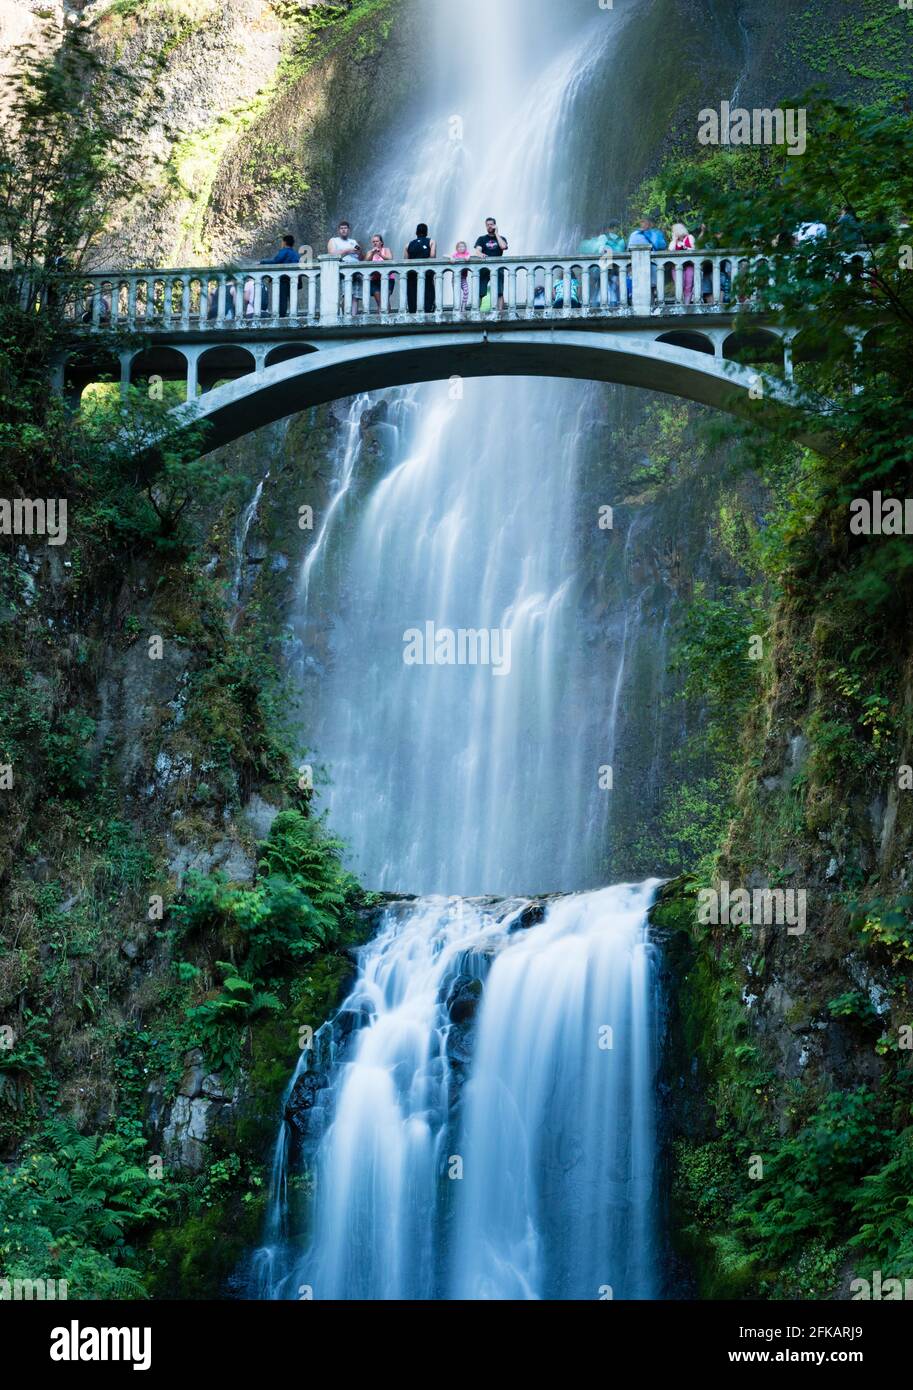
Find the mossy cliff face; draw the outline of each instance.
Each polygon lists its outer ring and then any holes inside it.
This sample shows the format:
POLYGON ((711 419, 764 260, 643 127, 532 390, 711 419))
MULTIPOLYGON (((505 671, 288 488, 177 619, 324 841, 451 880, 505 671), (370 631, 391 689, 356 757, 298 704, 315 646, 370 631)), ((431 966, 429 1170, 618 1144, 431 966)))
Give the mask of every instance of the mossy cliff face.
POLYGON ((377 106, 394 110, 408 82, 409 8, 400 0, 349 0, 337 5, 257 0, 152 0, 116 0, 108 6, 96 6, 98 40, 102 51, 130 64, 154 58, 160 65, 154 124, 147 143, 143 191, 98 258, 113 263, 191 265, 257 259, 289 229, 299 243, 322 249, 334 216, 344 169, 352 157, 363 158, 362 137, 377 106))

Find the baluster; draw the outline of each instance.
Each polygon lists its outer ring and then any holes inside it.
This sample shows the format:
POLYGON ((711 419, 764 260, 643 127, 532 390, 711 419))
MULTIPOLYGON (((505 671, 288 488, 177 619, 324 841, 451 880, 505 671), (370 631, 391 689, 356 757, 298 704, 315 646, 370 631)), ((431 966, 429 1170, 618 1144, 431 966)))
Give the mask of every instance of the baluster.
POLYGON ((718 306, 721 302, 721 258, 717 255, 713 257, 712 266, 712 303, 718 306))
POLYGON ((274 273, 271 278, 270 307, 270 319, 271 323, 277 323, 279 319, 280 295, 280 284, 281 278, 278 273, 274 273))
POLYGON ((443 268, 439 267, 433 271, 434 285, 435 319, 439 322, 442 320, 444 305, 444 272, 443 268))
POLYGON ((469 283, 469 303, 468 308, 473 314, 478 313, 481 299, 480 282, 481 265, 475 265, 470 262, 469 267, 470 280, 469 283))
POLYGON ((100 322, 101 300, 101 290, 100 283, 96 280, 91 281, 91 323, 93 327, 98 327, 100 322))
POLYGON ((389 272, 384 268, 381 273, 380 293, 380 312, 381 316, 385 316, 389 314, 390 310, 390 291, 389 272))
POLYGON ((682 306, 683 299, 684 263, 680 261, 673 262, 673 274, 674 300, 677 306, 682 306))
POLYGON ((516 313, 517 299, 517 285, 518 267, 512 266, 505 268, 506 282, 505 287, 506 293, 506 297, 505 301, 508 312, 512 314, 516 313))
POLYGON ((186 276, 181 278, 181 311, 180 320, 182 329, 186 331, 189 327, 190 313, 190 277, 186 276))
POLYGON ((351 268, 342 268, 343 290, 343 315, 347 318, 351 317, 352 313, 353 287, 354 273, 351 268))

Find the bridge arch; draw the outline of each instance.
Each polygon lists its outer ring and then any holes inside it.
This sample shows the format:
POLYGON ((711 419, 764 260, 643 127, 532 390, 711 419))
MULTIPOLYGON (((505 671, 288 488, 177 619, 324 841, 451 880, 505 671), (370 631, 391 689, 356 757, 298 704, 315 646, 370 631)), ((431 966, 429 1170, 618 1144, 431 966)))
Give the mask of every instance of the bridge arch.
POLYGON ((188 368, 188 355, 174 346, 156 345, 133 352, 129 358, 129 381, 133 384, 157 376, 167 381, 182 380, 186 379, 188 368))
MULTIPOLYGON (((188 423, 202 421, 210 426, 205 445, 209 451, 277 420, 319 404, 361 393, 454 377, 533 376, 612 382, 671 394, 770 425, 802 408, 802 396, 790 383, 716 356, 670 343, 608 331, 490 330, 474 332, 437 332, 338 342, 228 382, 178 409, 188 423)), ((801 437, 813 447, 826 452, 827 440, 819 425, 811 423, 801 437)))
POLYGON ((665 332, 657 337, 656 342, 712 355, 715 355, 715 347, 712 339, 703 333, 691 330, 665 332))
POLYGON ((318 350, 315 345, 301 342, 278 344, 268 351, 264 359, 264 366, 268 368, 283 362, 292 360, 318 350))
POLYGON ((747 365, 773 365, 782 366, 784 353, 784 344, 781 335, 763 327, 731 332, 722 342, 722 356, 729 361, 741 362, 747 365))
POLYGON ((196 371, 199 384, 204 392, 215 388, 216 383, 241 378, 256 371, 258 363, 254 352, 245 346, 238 344, 221 344, 208 348, 199 354, 196 361, 196 371))

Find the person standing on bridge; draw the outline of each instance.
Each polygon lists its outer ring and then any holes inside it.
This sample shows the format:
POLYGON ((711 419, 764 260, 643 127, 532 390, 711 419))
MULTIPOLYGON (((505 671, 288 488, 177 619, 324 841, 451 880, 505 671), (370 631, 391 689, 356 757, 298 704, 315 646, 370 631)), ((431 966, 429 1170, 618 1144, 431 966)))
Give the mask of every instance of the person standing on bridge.
MULTIPOLYGON (((437 255, 436 242, 430 238, 427 224, 419 223, 416 228, 416 234, 405 249, 404 258, 409 260, 434 259, 437 255)), ((411 271, 407 273, 407 308, 409 313, 415 313, 417 308, 419 273, 411 271)), ((427 272, 424 277, 425 283, 423 300, 425 313, 435 312, 435 293, 433 273, 427 272)))
MULTIPOLYGON (((362 249, 359 243, 350 236, 350 223, 344 220, 338 224, 337 234, 329 239, 327 249, 328 255, 340 257, 342 263, 356 263, 362 260, 362 249)), ((353 277, 352 291, 352 314, 359 314, 361 305, 361 277, 353 277)), ((340 288, 340 309, 344 308, 344 289, 340 288)))
MULTIPOLYGON (((496 219, 490 216, 486 221, 486 233, 475 240, 473 256, 488 258, 503 256, 508 249, 507 239, 498 232, 496 219)), ((480 281, 479 292, 481 301, 489 291, 491 275, 489 271, 480 271, 480 281)), ((504 310, 504 271, 499 269, 497 286, 498 310, 504 310)))
MULTIPOLYGON (((371 263, 379 263, 392 260, 392 251, 385 245, 383 237, 378 233, 371 236, 371 247, 366 260, 371 263)), ((378 271, 370 275, 370 285, 371 295, 376 305, 377 311, 381 311, 382 277, 378 271)), ((389 278, 391 289, 395 282, 395 275, 390 274, 389 278)))
MULTIPOLYGON (((469 306, 469 272, 464 268, 460 273, 459 292, 459 307, 461 312, 465 312, 469 306)), ((467 261, 472 257, 465 241, 461 240, 456 243, 455 250, 451 257, 452 262, 467 261)), ((455 284, 454 291, 454 309, 457 309, 457 292, 455 284)))
MULTIPOLYGON (((639 228, 632 233, 628 241, 628 249, 646 246, 659 251, 667 249, 666 239, 661 229, 655 225, 659 214, 643 214, 639 220, 639 228)), ((651 288, 652 296, 656 298, 657 280, 657 273, 655 261, 651 261, 651 288)), ((632 301, 632 279, 629 273, 627 280, 628 302, 632 301)))
MULTIPOLYGON (((290 234, 285 234, 282 239, 283 244, 277 254, 270 258, 264 260, 260 263, 265 265, 288 264, 300 264, 300 255, 295 248, 295 237, 290 234)), ((287 316, 289 311, 291 278, 287 275, 280 277, 279 308, 279 315, 283 317, 287 316)), ((261 311, 266 314, 269 309, 269 291, 264 284, 261 294, 261 311)))
MULTIPOLYGON (((674 251, 694 250, 696 242, 693 236, 682 222, 677 222, 672 225, 670 249, 674 251)), ((688 304, 692 302, 695 272, 694 262, 685 262, 683 269, 682 296, 683 303, 688 304)))
POLYGON ((579 244, 578 255, 599 257, 600 267, 590 267, 590 304, 597 307, 600 302, 600 272, 603 265, 608 269, 607 302, 610 306, 619 304, 619 269, 612 264, 614 256, 625 251, 626 243, 621 233, 619 220, 613 219, 605 223, 605 231, 593 238, 586 239, 579 244))

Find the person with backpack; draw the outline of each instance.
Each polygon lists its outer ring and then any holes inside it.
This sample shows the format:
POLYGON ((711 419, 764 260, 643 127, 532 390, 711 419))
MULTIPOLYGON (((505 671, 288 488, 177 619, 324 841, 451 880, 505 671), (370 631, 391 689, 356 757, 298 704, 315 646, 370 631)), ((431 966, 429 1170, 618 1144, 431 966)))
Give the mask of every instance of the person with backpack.
MULTIPOLYGON (((404 258, 408 260, 433 259, 438 255, 435 241, 429 237, 428 225, 422 222, 417 225, 415 238, 405 248, 404 258)), ((407 276, 407 308, 409 313, 415 313, 417 308, 419 272, 408 271, 407 276)), ((424 277, 425 281, 423 304, 425 313, 434 312, 436 303, 435 295, 434 276, 432 272, 427 272, 424 277)))
MULTIPOLYGON (((635 249, 639 247, 647 246, 659 251, 667 249, 666 238, 657 224, 659 213, 643 214, 639 220, 639 227, 632 232, 627 244, 628 249, 635 249)), ((656 298, 657 284, 657 271, 655 261, 651 260, 651 282, 652 296, 656 298)), ((627 278, 627 297, 630 304, 632 297, 632 278, 630 273, 627 278)))

